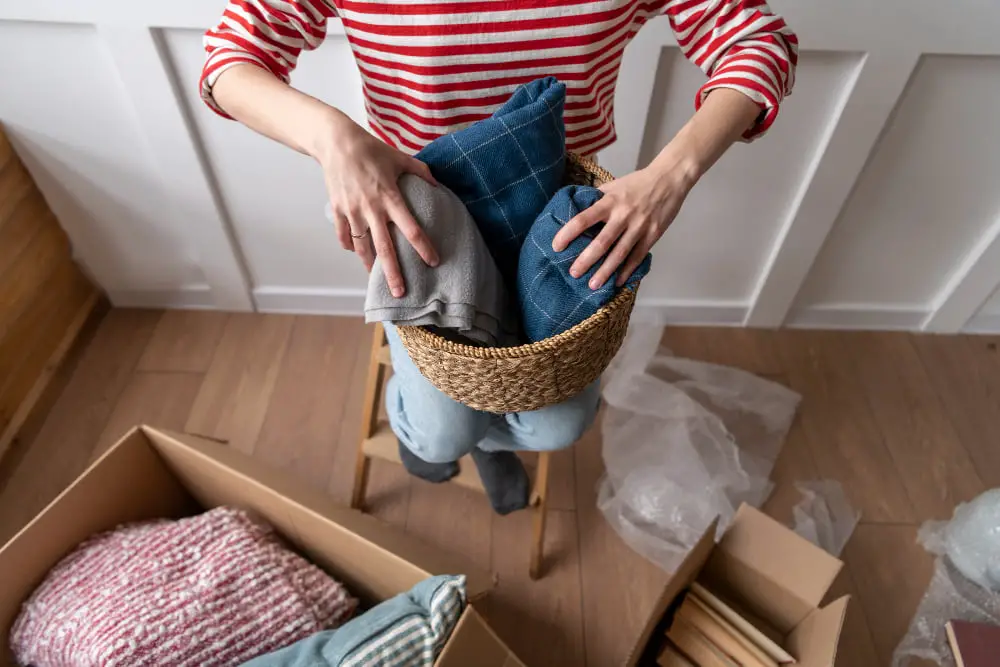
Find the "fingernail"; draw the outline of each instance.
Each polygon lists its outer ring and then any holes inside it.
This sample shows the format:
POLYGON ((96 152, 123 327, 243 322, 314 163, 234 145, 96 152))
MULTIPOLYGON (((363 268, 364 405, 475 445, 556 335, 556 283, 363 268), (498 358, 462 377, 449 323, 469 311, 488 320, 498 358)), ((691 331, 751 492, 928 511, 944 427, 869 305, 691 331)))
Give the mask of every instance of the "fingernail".
POLYGON ((562 250, 561 246, 557 243, 553 241, 552 246, 553 251, 557 252, 561 252, 562 250))
POLYGON ((391 291, 392 295, 396 298, 400 298, 404 295, 404 291, 403 288, 399 287, 395 287, 391 289, 391 291))
POLYGON ((596 279, 592 279, 589 283, 589 285, 590 289, 595 290, 599 288, 600 286, 596 279))
POLYGON ((429 264, 432 268, 435 268, 439 266, 440 262, 439 258, 436 257, 432 258, 429 264))
POLYGON ((579 278, 581 277, 581 273, 579 269, 575 268, 571 268, 570 273, 571 277, 575 278, 579 278))

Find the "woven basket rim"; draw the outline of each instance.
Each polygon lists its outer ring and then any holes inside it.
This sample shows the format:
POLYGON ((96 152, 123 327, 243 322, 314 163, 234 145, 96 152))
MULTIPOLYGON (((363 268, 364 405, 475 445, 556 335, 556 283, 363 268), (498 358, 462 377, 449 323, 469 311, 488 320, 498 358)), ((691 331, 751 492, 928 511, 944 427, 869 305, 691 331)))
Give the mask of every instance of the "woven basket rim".
POLYGON ((520 359, 530 357, 559 347, 568 341, 587 334, 591 330, 601 325, 616 310, 635 298, 636 286, 622 288, 613 300, 584 321, 565 331, 540 341, 516 346, 504 347, 480 347, 453 342, 417 326, 398 327, 406 330, 407 334, 419 339, 421 345, 434 350, 464 357, 486 360, 491 359, 520 359))

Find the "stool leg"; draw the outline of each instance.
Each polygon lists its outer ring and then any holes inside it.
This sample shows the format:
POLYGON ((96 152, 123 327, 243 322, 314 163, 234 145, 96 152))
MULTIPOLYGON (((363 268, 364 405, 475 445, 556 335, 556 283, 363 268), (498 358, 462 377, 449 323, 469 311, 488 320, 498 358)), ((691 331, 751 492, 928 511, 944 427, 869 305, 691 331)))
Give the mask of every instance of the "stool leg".
POLYGON ((378 417, 378 407, 382 397, 386 368, 381 362, 380 353, 386 339, 382 325, 377 323, 374 328, 372 347, 366 384, 363 408, 361 436, 358 443, 354 480, 351 498, 351 508, 362 510, 370 471, 370 460, 363 450, 364 441, 373 436, 377 427, 378 417))
POLYGON ((534 512, 531 551, 529 570, 529 575, 532 580, 540 579, 542 569, 544 545, 544 538, 547 515, 547 498, 550 456, 550 452, 539 452, 532 502, 534 512))

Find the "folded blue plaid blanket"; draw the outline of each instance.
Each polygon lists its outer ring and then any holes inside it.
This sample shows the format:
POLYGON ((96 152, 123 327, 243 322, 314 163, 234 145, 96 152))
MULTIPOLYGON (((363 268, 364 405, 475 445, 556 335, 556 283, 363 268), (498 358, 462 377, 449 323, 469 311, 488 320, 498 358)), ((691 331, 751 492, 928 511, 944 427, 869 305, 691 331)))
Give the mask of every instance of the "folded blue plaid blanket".
POLYGON ((455 193, 468 208, 508 285, 515 284, 520 249, 531 225, 561 184, 564 173, 565 129, 563 118, 566 86, 549 76, 518 88, 510 99, 490 117, 459 131, 436 139, 417 154, 417 158, 428 164, 436 179, 455 193))
MULTIPOLYGON (((585 274, 578 279, 570 276, 569 268, 601 229, 600 224, 574 240, 563 252, 555 252, 552 248, 553 239, 561 227, 577 214, 591 206, 601 198, 602 193, 594 187, 570 185, 559 190, 535 221, 521 250, 517 280, 517 291, 521 309, 523 327, 530 341, 535 342, 563 332, 584 321, 613 299, 616 293, 617 271, 598 290, 591 290, 588 285, 589 280, 598 270, 603 260, 598 262, 585 274)), ((628 280, 625 287, 634 287, 649 272, 652 257, 648 255, 628 280)))

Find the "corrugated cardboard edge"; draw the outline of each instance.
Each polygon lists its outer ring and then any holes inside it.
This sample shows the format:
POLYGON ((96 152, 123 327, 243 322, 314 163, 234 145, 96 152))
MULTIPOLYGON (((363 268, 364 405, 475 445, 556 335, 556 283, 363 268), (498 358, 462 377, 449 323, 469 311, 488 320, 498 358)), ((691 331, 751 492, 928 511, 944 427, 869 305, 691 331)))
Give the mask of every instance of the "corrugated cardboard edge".
POLYGON ((465 574, 467 595, 470 600, 481 599, 493 589, 494 581, 490 573, 475 566, 467 560, 438 549, 374 517, 337 504, 324 494, 305 485, 284 473, 228 447, 200 436, 178 433, 142 425, 142 430, 162 453, 164 448, 168 450, 165 457, 168 466, 174 465, 169 456, 169 448, 179 448, 200 459, 203 464, 224 466, 248 485, 254 486, 260 491, 278 494, 321 521, 330 522, 350 531, 390 557, 418 568, 428 576, 440 574, 465 574))
POLYGON ((496 634, 474 608, 470 604, 464 612, 445 647, 435 663, 435 667, 526 667, 496 634))
POLYGON ((625 667, 635 667, 642 655, 649 641, 670 605, 681 591, 685 589, 696 577, 715 546, 715 537, 719 520, 717 517, 708 527, 694 547, 690 550, 678 568, 668 580, 653 607, 642 631, 635 642, 624 663, 625 667))
POLYGON ((718 544, 719 549, 732 555, 765 577, 774 581, 781 580, 786 589, 811 607, 818 607, 843 567, 842 561, 792 531, 787 527, 759 510, 744 503, 738 510, 731 524, 727 528, 718 544), (780 558, 775 557, 775 550, 780 550, 780 558))
POLYGON ((841 631, 845 621, 850 599, 850 595, 844 595, 823 608, 815 610, 795 628, 786 640, 786 646, 798 659, 797 667, 835 667, 841 631))

